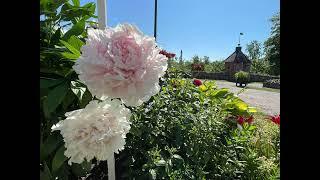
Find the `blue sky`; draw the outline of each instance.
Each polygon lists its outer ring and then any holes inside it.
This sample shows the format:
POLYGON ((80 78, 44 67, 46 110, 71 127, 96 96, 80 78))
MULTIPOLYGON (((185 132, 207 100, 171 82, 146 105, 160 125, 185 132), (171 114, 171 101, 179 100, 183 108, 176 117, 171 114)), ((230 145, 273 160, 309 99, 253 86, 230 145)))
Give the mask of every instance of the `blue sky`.
MULTIPOLYGON (((189 59, 196 54, 202 57, 206 55, 210 57, 210 60, 221 60, 227 58, 235 49, 238 43, 238 37, 240 32, 245 33, 241 38, 241 45, 244 51, 246 44, 253 40, 257 40, 262 43, 267 39, 270 33, 271 24, 268 20, 280 9, 280 0, 187 0, 158 0, 158 18, 157 41, 160 47, 175 53, 179 58, 181 48, 183 51, 183 59, 189 59)), ((113 26, 125 22, 135 24, 146 34, 153 36, 154 16, 154 0, 107 0, 107 26, 113 26)), ((94 0, 83 0, 82 4, 86 2, 97 2, 94 0)))

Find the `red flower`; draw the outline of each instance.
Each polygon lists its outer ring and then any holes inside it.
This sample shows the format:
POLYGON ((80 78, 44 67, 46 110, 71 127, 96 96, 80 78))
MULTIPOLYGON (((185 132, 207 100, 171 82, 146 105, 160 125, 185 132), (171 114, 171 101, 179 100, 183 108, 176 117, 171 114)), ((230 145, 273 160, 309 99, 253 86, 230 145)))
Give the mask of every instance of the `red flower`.
POLYGON ((242 125, 245 121, 243 117, 242 116, 238 116, 237 121, 238 124, 242 125))
POLYGON ((270 115, 270 120, 279 125, 280 125, 280 113, 279 115, 271 116, 270 115))
POLYGON ((162 50, 161 49, 160 54, 167 56, 166 57, 170 59, 171 58, 175 57, 175 54, 174 53, 170 53, 164 50, 162 50))
POLYGON ((193 82, 194 85, 198 86, 202 85, 202 84, 201 80, 197 79, 196 78, 193 82))
POLYGON ((248 122, 250 125, 253 121, 253 116, 251 116, 245 120, 247 121, 245 122, 248 122))

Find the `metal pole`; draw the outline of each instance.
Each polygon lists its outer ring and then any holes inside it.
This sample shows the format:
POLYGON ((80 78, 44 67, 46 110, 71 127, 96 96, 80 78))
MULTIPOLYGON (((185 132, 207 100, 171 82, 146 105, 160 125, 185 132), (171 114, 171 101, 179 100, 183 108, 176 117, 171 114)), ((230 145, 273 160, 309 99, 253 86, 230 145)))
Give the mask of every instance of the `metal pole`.
POLYGON ((157 32, 157 0, 155 0, 155 9, 154 13, 155 11, 154 18, 154 37, 156 40, 157 32))

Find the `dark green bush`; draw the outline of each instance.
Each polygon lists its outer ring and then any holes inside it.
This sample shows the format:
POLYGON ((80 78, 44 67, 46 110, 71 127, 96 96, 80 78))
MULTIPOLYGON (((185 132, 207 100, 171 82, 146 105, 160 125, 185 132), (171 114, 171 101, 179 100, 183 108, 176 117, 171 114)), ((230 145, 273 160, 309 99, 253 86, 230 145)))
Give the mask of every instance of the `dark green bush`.
POLYGON ((263 83, 263 87, 271 88, 280 89, 280 79, 270 79, 272 80, 268 80, 264 82, 263 83))
POLYGON ((237 83, 241 83, 245 84, 249 82, 250 78, 250 77, 249 73, 242 71, 238 71, 240 72, 235 73, 235 79, 237 83))

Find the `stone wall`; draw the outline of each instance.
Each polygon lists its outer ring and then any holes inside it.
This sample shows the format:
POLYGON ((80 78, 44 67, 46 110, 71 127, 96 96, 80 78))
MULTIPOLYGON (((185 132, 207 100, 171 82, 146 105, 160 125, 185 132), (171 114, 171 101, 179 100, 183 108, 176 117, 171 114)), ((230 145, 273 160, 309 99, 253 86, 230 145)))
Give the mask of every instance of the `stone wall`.
MULTIPOLYGON (((227 74, 229 73, 223 72, 214 72, 216 73, 210 72, 204 72, 200 71, 202 72, 191 72, 191 76, 194 78, 201 79, 221 80, 225 80, 233 82, 235 82, 234 76, 227 74)), ((280 79, 280 76, 272 76, 268 75, 254 74, 250 73, 250 82, 263 82, 267 80, 274 79, 280 79)))

